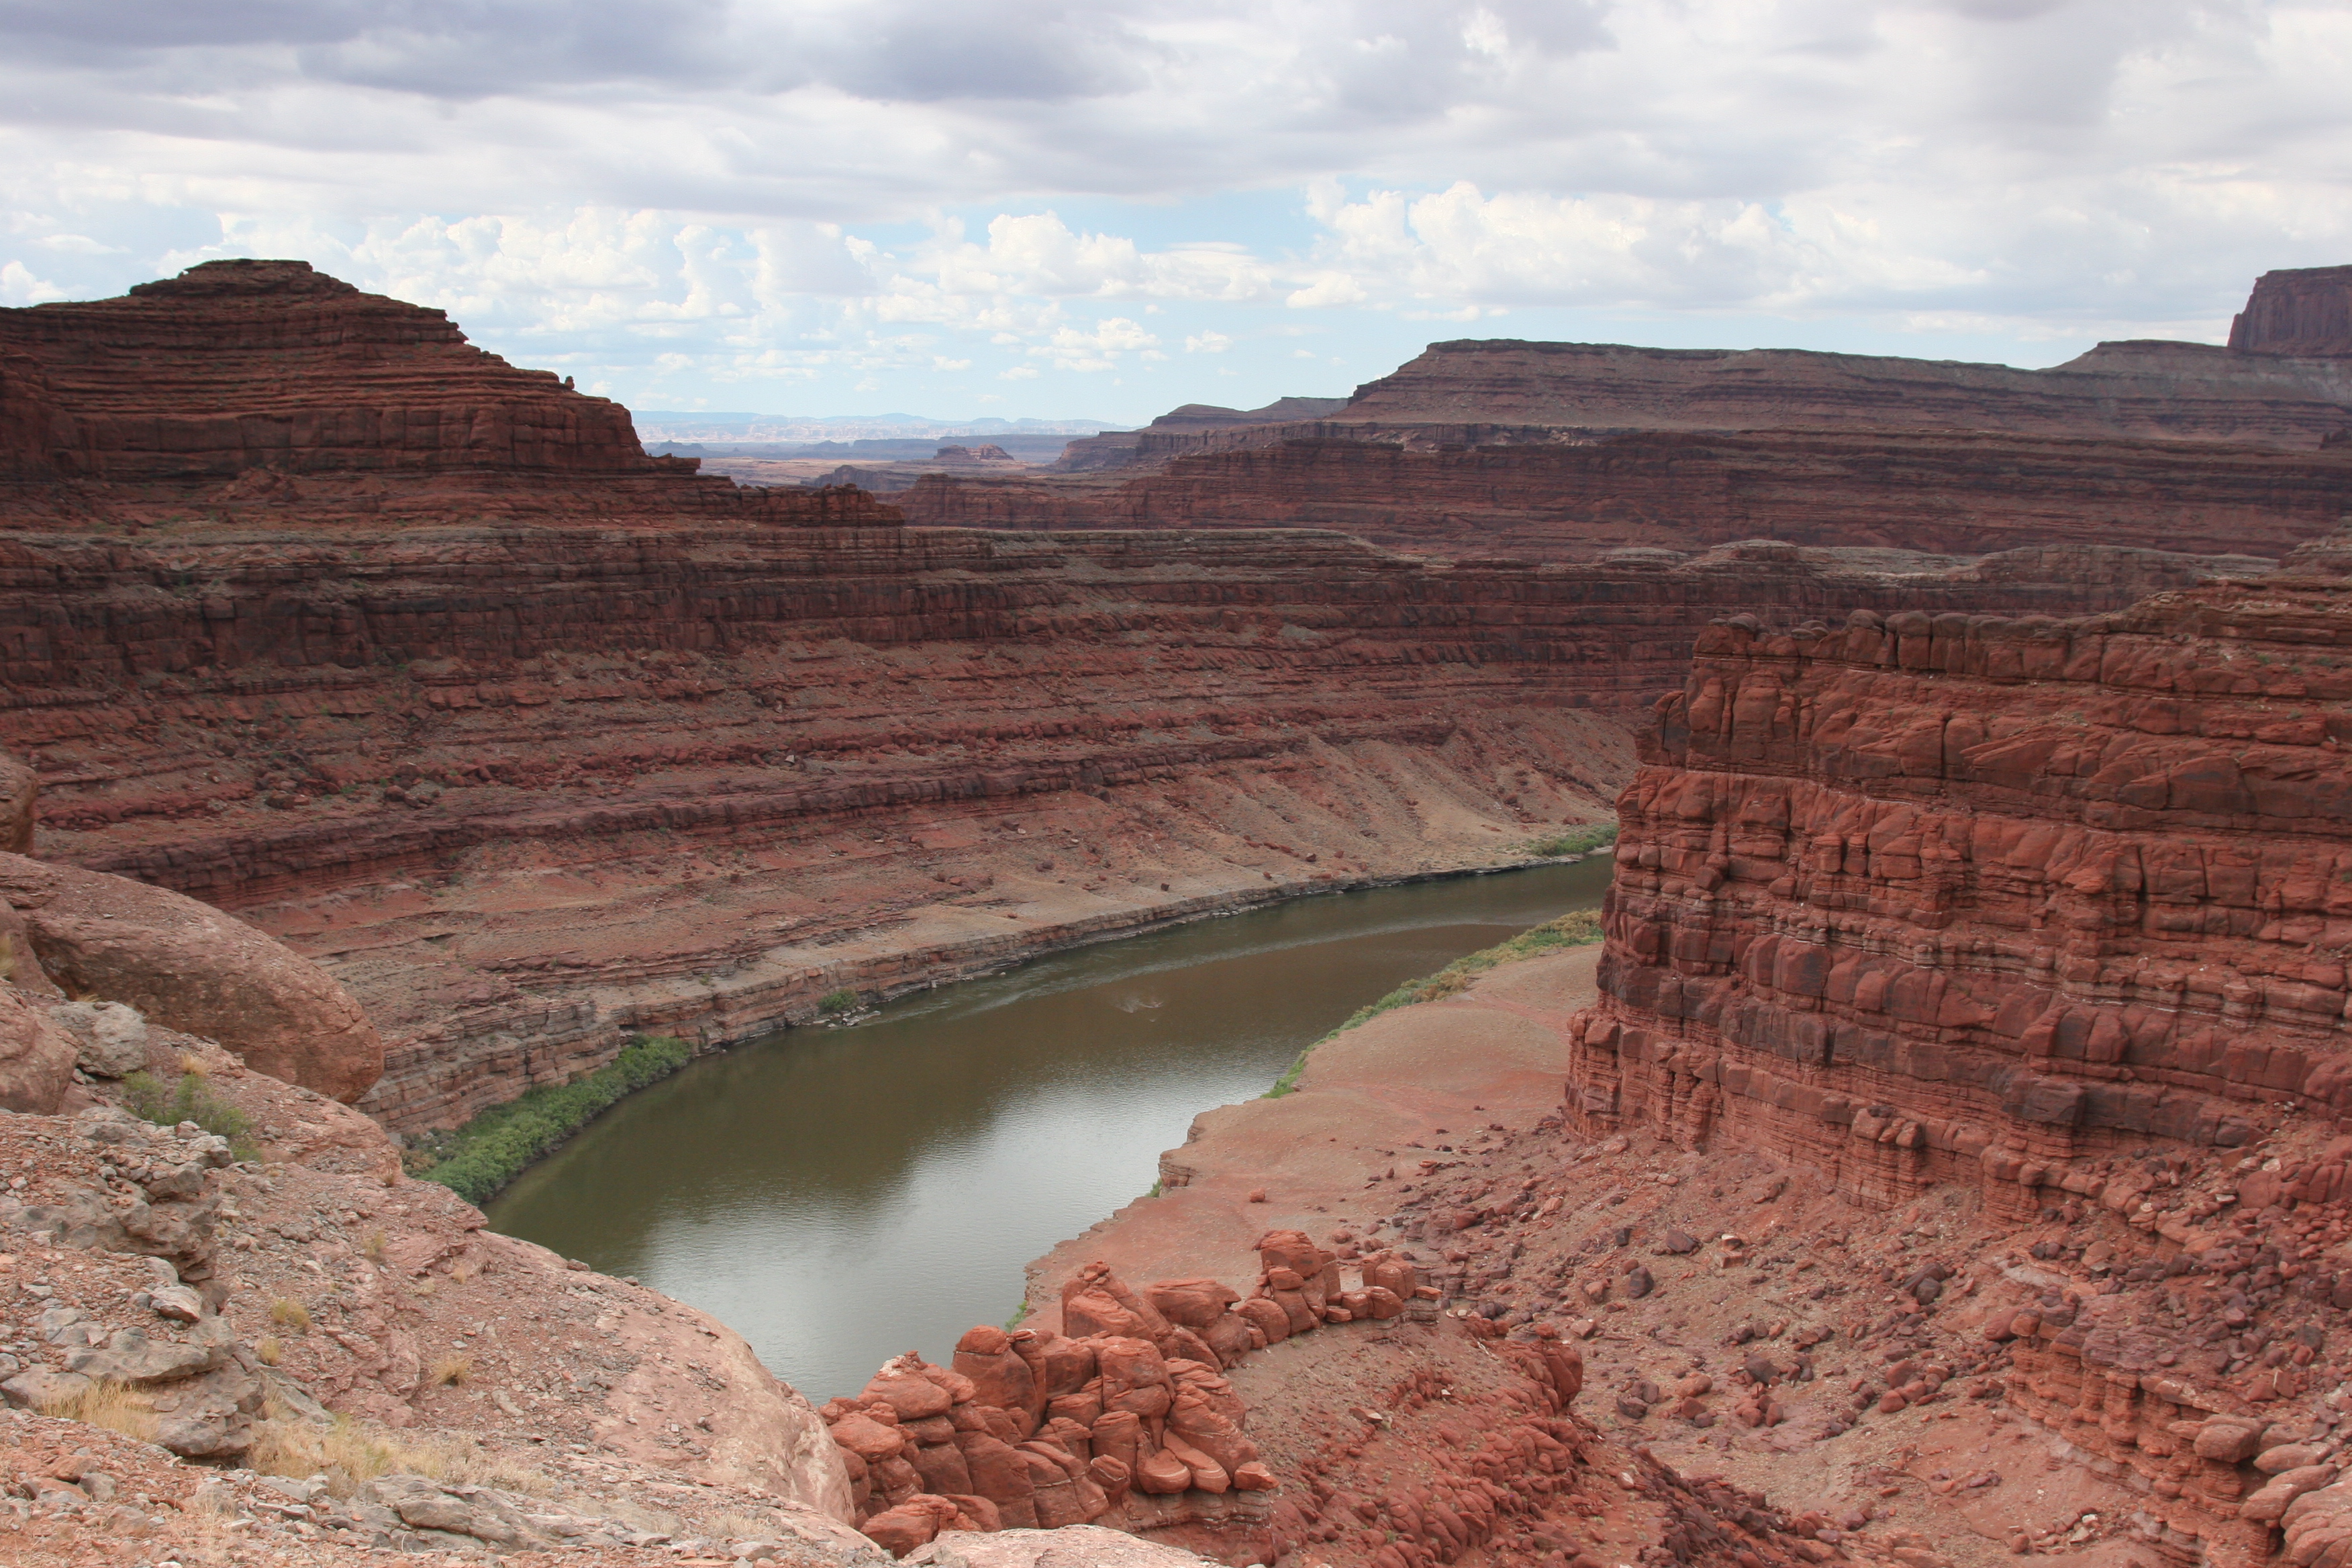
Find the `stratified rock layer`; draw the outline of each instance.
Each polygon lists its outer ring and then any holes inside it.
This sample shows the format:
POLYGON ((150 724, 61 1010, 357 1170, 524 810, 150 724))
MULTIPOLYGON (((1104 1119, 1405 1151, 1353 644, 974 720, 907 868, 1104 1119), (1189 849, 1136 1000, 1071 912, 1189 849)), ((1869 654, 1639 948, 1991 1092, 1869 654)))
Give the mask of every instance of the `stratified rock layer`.
POLYGON ((2309 356, 2352 356, 2352 265, 2273 271, 2260 277, 2244 310, 2233 319, 2229 348, 2241 353, 2309 356))
POLYGON ((1758 535, 1820 546, 1889 546, 1974 553, 2023 545, 2093 542, 2276 552, 2333 527, 2352 505, 2352 268, 2267 274, 2227 347, 2150 340, 2108 342, 2050 370, 1795 351, 1699 351, 1516 341, 1441 342, 1334 408, 1299 398, 1250 413, 1188 406, 1144 428, 1073 443, 1051 474, 929 474, 887 487, 912 521, 994 527, 1236 527, 1276 522, 1343 528, 1379 542, 1577 560, 1626 543, 1691 549, 1758 535))
MULTIPOLYGON (((1624 545, 1693 550, 1754 537, 1822 547, 1889 547, 1972 554, 2022 546, 2086 543, 2275 554, 2333 528, 2352 506, 2352 448, 2281 451, 2250 445, 1922 430, 1528 430, 1505 438, 1476 429, 1318 426, 1311 436, 1273 440, 1267 427, 1229 433, 1226 446, 1176 457, 1158 470, 996 479, 931 475, 890 497, 912 522, 998 528, 1232 528, 1277 522, 1340 529, 1393 546, 1580 560, 1624 545)), ((2347 407, 2329 428, 2352 428, 2347 407)))
POLYGON ((2216 1149, 2244 1144, 2294 1102, 2352 1111, 2352 1054, 2344 1049, 2352 892, 2352 595, 2338 579, 2284 577, 2164 594, 2120 614, 2069 622, 1856 614, 1843 629, 1774 634, 1735 620, 1702 637, 1686 689, 1661 703, 1661 734, 1625 797, 1600 1005, 1577 1028, 1570 1109, 1588 1130, 1641 1122, 1690 1146, 1731 1138, 1824 1168, 1856 1198, 1885 1205, 1937 1181, 1981 1181, 1995 1205, 2024 1215, 2063 1197, 2074 1163, 2156 1141, 2216 1149))
POLYGON ((0 360, 8 371, 0 403, 0 472, 16 478, 88 478, 128 481, 228 476, 265 465, 290 474, 460 468, 569 473, 652 472, 658 464, 640 449, 625 407, 569 391, 552 373, 519 370, 471 346, 444 312, 362 292, 299 261, 223 261, 202 264, 173 279, 139 285, 123 298, 0 311, 0 360))
POLYGON ((887 529, 388 529, 346 521, 326 530, 182 535, 157 544, 28 532, 0 536, 0 613, 11 626, 0 736, 49 778, 41 854, 159 883, 231 909, 333 969, 386 1035, 389 1066, 366 1108, 401 1127, 438 1124, 606 1058, 635 1027, 732 1041, 801 1017, 838 989, 884 993, 1059 945, 1329 885, 1492 865, 1560 827, 1598 820, 1632 764, 1624 716, 1677 681, 1695 629, 1717 616, 1982 606, 2072 614, 2199 579, 2215 562, 2118 551, 2025 552, 1972 562, 1744 545, 1690 561, 1651 552, 1576 568, 1427 561, 1307 531, 1045 534, 887 529))

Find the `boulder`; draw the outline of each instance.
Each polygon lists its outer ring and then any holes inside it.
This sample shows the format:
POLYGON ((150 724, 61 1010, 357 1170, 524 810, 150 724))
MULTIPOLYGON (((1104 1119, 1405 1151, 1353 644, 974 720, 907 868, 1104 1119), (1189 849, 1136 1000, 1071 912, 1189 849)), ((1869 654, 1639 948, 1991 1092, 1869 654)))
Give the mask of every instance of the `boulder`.
POLYGON ((1139 1463, 1134 1471, 1134 1490, 1161 1496, 1180 1494, 1191 1488, 1193 1481, 1193 1469, 1181 1459, 1163 1450, 1150 1454, 1139 1463))
POLYGON ((970 1380, 974 1388, 973 1402, 1003 1410, 1025 1424, 1023 1433, 1033 1427, 1045 1405, 1045 1396, 1027 1361, 1013 1350, 1012 1337, 1003 1331, 982 1325, 967 1331, 959 1342, 952 1359, 952 1370, 970 1380))
POLYGON ((974 1487, 966 1458, 961 1450, 951 1442, 919 1445, 908 1457, 921 1479, 924 1489, 928 1491, 946 1496, 973 1493, 974 1487))
POLYGON ((2261 1523, 2275 1523, 2298 1498, 2328 1486, 2336 1479, 2337 1472, 2333 1466, 2313 1465, 2287 1469, 2277 1474, 2240 1505, 2239 1518, 2261 1523))
POLYGON ((485 1488, 468 1487, 462 1494, 420 1475, 394 1474, 369 1481, 359 1489, 353 1500, 386 1510, 409 1528, 462 1535, 494 1545, 511 1545, 524 1542, 530 1533, 521 1514, 500 1495, 485 1488))
POLYGON ((52 1410, 70 1403, 97 1385, 92 1378, 73 1373, 58 1373, 37 1369, 20 1373, 0 1383, 0 1395, 12 1406, 37 1411, 52 1410))
POLYGON ((1241 1431, 1240 1427, 1196 1391, 1187 1388, 1178 1391, 1169 1415, 1168 1432, 1214 1461, 1228 1476, 1243 1465, 1259 1460, 1257 1446, 1241 1431))
POLYGON ((376 1029, 346 990, 322 970, 247 923, 177 893, 117 877, 0 854, 0 898, 22 913, 42 970, 73 993, 129 1004, 156 1025, 217 1041, 257 1070, 346 1102, 357 1100, 383 1074, 383 1048, 376 1029))
POLYGON ((50 1009, 51 1020, 74 1038, 78 1047, 78 1066, 95 1077, 118 1079, 148 1068, 148 1027, 145 1018, 134 1008, 118 1002, 67 1001, 50 1009))
POLYGON ((1234 1312, 1260 1332, 1270 1344, 1286 1338, 1292 1331, 1292 1319, 1286 1309, 1269 1298, 1258 1297, 1244 1300, 1236 1306, 1234 1312))
POLYGON ((1203 1331, 1211 1327, 1240 1299, 1238 1293, 1215 1279, 1203 1278, 1160 1282, 1149 1287, 1144 1294, 1152 1306, 1172 1324, 1203 1331))
POLYGON ((39 1006, 11 987, 0 986, 0 1109, 31 1114, 53 1114, 58 1112, 75 1069, 79 1048, 71 1036, 57 1026, 39 1006))
POLYGON ((919 1373, 920 1358, 910 1352, 886 1366, 856 1397, 859 1405, 877 1401, 889 1405, 904 1422, 945 1415, 953 1404, 948 1390, 919 1373))
POLYGON ((1147 1447, 1142 1417, 1129 1411, 1108 1411, 1096 1420, 1090 1427, 1090 1444, 1097 1462, 1107 1458, 1122 1466, 1131 1477, 1147 1447))
POLYGON ((864 1415, 852 1414, 833 1424, 829 1430, 835 1443, 871 1465, 898 1456, 905 1447, 905 1439, 896 1427, 881 1424, 864 1415))
POLYGON ((2199 1458, 2228 1464, 2241 1463, 2253 1457, 2261 1447, 2264 1426, 2259 1422, 2216 1415, 2208 1418, 2201 1426, 2194 1440, 2194 1451, 2199 1458))
POLYGON ((865 1521, 860 1531, 897 1557, 903 1557, 935 1539, 942 1530, 951 1527, 960 1518, 956 1504, 948 1498, 918 1492, 865 1521))

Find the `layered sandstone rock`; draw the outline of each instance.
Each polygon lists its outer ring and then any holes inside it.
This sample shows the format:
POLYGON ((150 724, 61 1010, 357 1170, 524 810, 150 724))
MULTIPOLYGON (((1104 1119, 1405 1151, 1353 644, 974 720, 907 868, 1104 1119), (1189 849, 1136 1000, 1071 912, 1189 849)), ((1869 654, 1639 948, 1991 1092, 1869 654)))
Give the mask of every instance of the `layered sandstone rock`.
POLYGON ((1771 632, 1735 620, 1702 638, 1689 684, 1662 704, 1660 738, 1625 798, 1601 1005, 1579 1029, 1572 1107, 1586 1126, 1644 1121, 1692 1143, 1738 1136, 1829 1167, 1856 1195, 1885 1203, 1931 1181, 1981 1178, 1998 1203, 2030 1212, 2078 1159, 2158 1138, 2210 1149, 2244 1143, 2292 1100, 2352 1109, 2343 1036, 2347 981, 2334 953, 2352 858, 2342 844, 2352 793, 2336 731, 2352 734, 2351 685, 2335 648, 2352 644, 2352 596, 2330 579, 2279 577, 2164 594, 2120 614, 2077 621, 1853 614, 1843 626, 1771 632))
POLYGON ((2245 354, 2310 356, 2352 356, 2352 266, 2277 270, 2261 276, 2244 310, 2232 320, 2230 350, 2245 354))
POLYGON ((1605 344, 1467 341, 1435 343, 1395 373, 1360 387, 1343 406, 1237 411, 1183 408, 1148 427, 1074 443, 1055 474, 923 476, 894 492, 912 521, 995 527, 1231 527, 1278 522, 1344 528, 1382 542, 1483 548, 1548 559, 1578 559, 1627 542, 1692 548, 1757 535, 1816 545, 1888 545, 1973 553, 2025 544, 2097 542, 2277 552, 2331 527, 2352 502, 2352 373, 2345 357, 2345 268, 2265 276, 2227 349, 2189 342, 2110 342, 2051 370, 1790 351, 1681 351, 1605 344))
MULTIPOLYGON (((1759 536, 1823 547, 1890 547, 1972 554, 2029 545, 2086 543, 2275 554, 2332 528, 2352 505, 2352 449, 2283 451, 2228 444, 1970 432, 1630 430, 1534 432, 1531 437, 1465 445, 1394 427, 1341 436, 1334 427, 1307 437, 1257 441, 1175 458, 1157 470, 1127 476, 927 477, 890 498, 914 523, 998 528, 1234 528, 1277 522, 1334 528, 1391 545, 1575 560, 1632 545, 1692 550, 1759 536)), ((2352 409, 2336 409, 2327 429, 2352 428, 2352 409)))
POLYGON ((26 630, 6 655, 0 733, 50 778, 42 854, 156 883, 233 910, 334 969, 389 1039, 391 1069, 367 1106, 402 1129, 439 1124, 606 1058, 637 1028, 735 1040, 799 1017, 839 988, 882 992, 1067 942, 1333 884, 1493 863, 1544 832, 1600 818, 1632 762, 1622 720, 1675 681, 1696 630, 1716 616, 1974 608, 2075 614, 2198 579, 2229 562, 2098 549, 1956 560, 1743 543, 1694 558, 1632 552, 1581 568, 1424 561, 1305 531, 1067 535, 887 529, 412 529, 342 524, 331 531, 182 537, 166 546, 24 531, 0 539, 0 613, 26 630))
POLYGON ((1349 420, 1444 423, 1472 419, 1589 429, 1815 429, 1997 431, 2016 435, 2110 437, 2309 446, 2341 426, 2350 386, 2333 369, 2255 361, 2209 345, 2158 342, 2109 342, 2052 370, 2024 371, 2009 366, 1792 351, 1663 350, 1622 345, 1465 340, 1433 344, 1394 374, 1359 389, 1343 416, 1349 420))
MULTIPOLYGON (((822 1407, 850 1474, 860 1528, 902 1558, 946 1531, 1049 1529, 1104 1521, 1135 1533, 1172 1532, 1215 1538, 1223 1550, 1273 1561, 1270 1494, 1279 1485, 1245 1430, 1248 1415, 1223 1373, 1255 1350, 1329 1325, 1400 1319, 1412 1302, 1435 1316, 1414 1266, 1387 1251, 1341 1263, 1297 1230, 1263 1236, 1257 1292, 1246 1301, 1212 1279, 1167 1281, 1136 1293, 1100 1262, 1083 1268, 1063 1285, 1061 1334, 975 1327, 959 1341, 952 1368, 933 1367, 911 1352, 886 1365, 859 1394, 822 1407)), ((1566 1413, 1580 1386, 1577 1352, 1557 1343, 1533 1363, 1549 1391, 1549 1414, 1566 1413)))
POLYGON ((0 312, 0 353, 8 358, 6 474, 16 479, 84 477, 127 481, 229 476, 264 466, 287 474, 459 468, 580 473, 646 472, 657 464, 640 450, 625 408, 571 391, 552 373, 522 371, 470 346, 445 312, 365 293, 297 261, 205 262, 173 279, 139 285, 121 299, 41 305, 0 312))
POLYGON ((0 514, 138 524, 183 519, 194 502, 214 517, 281 522, 295 507, 310 524, 331 517, 535 511, 558 503, 584 515, 717 512, 772 523, 837 523, 895 519, 862 494, 834 489, 769 493, 694 475, 695 460, 646 456, 620 405, 577 393, 551 373, 520 370, 470 345, 443 311, 362 292, 299 261, 217 260, 113 299, 0 310, 0 514))

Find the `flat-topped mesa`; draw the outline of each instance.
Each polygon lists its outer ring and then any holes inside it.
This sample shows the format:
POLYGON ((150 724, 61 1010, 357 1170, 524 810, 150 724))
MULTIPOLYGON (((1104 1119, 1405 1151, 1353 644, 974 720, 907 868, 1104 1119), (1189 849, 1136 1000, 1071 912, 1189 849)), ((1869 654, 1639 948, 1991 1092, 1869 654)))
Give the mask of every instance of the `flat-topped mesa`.
MULTIPOLYGON (((1383 424, 1489 422, 1596 431, 1790 429, 1932 430, 2312 447, 2352 421, 2352 379, 2326 366, 2254 358, 2209 345, 2164 342, 2109 342, 2051 369, 1788 350, 1666 350, 1619 344, 1463 340, 1434 343, 1398 371, 1359 388, 1338 421, 1383 424)), ((2317 291, 2294 295, 2307 331, 2318 331, 2324 313, 2317 291)), ((2283 347, 2263 351, 2276 354, 2338 352, 2283 347)))
POLYGON ((2259 278, 2244 310, 2232 320, 2229 349, 2241 354, 2352 358, 2352 265, 2320 268, 2274 270, 2259 278))
POLYGON ((1842 626, 1771 634, 1738 616, 1701 637, 1686 689, 1660 702, 1660 731, 1625 796, 1598 1004, 1574 1025, 1569 1111, 1586 1132, 1638 1122, 1689 1147, 1731 1141, 1819 1166, 1858 1201, 1890 1205, 1937 1182, 1979 1182, 1996 1211, 2022 1215, 2083 1199, 2133 1215, 2147 1174, 2122 1158, 2150 1148, 2230 1149, 2253 1142, 2294 1110, 2352 1112, 2344 946, 2352 937, 2352 584, 2317 574, 2316 554, 2290 574, 2163 593, 2123 612, 2072 621, 1857 612, 1842 626))

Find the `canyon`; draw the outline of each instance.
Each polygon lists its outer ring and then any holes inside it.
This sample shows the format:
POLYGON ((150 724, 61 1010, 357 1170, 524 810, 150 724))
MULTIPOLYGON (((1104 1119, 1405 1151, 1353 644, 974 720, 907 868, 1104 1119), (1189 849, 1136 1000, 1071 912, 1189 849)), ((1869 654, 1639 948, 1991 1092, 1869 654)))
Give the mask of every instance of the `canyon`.
POLYGON ((1146 427, 1074 441, 1052 470, 992 474, 931 472, 885 494, 914 522, 989 527, 1238 527, 1276 522, 1337 528, 1398 547, 1482 550, 1538 560, 1577 560, 1628 544, 1693 550, 1754 536, 1816 545, 1890 544, 1956 552, 2084 542, 2274 554, 2334 524, 2352 504, 2352 371, 2347 371, 2344 268, 2272 272, 2259 281, 2228 347, 2154 341, 2109 342, 2049 370, 1792 351, 1706 351, 1475 340, 1442 342, 1343 401, 1292 399, 1256 411, 1184 408, 1146 427))
MULTIPOLYGON (((440 1545, 584 1539, 619 1563, 690 1528, 709 1551, 783 1531, 810 1561, 1009 1562, 1026 1527, 1108 1525, 1236 1563, 1979 1563, 2020 1550, 2085 1564, 2336 1563, 2352 1551, 2335 1318, 2352 1293, 2343 909, 2352 450, 2336 269, 2264 276, 2228 347, 2114 343, 2045 373, 1824 355, 1445 343, 1340 406, 1181 412, 1158 429, 1078 444, 1059 473, 925 477, 905 491, 744 487, 642 452, 618 407, 474 350, 445 318, 281 262, 219 262, 111 300, 0 311, 0 732, 12 858, 0 889, 35 958, 3 986, 23 1245, 2 1267, 77 1292, 68 1359, 154 1344, 131 1253, 169 1262, 196 1349, 173 1364, 213 1442, 256 1426, 270 1365, 308 1398, 394 1431, 424 1422, 562 1468, 380 1478, 278 1515, 245 1478, 212 1512, 440 1545), (1286 1094, 1204 1114, 1157 1191, 1039 1262, 1020 1330, 974 1329, 949 1367, 895 1362, 858 1395, 813 1411, 698 1314, 479 1230, 475 1211, 401 1173, 397 1142, 594 1067, 646 1031, 715 1047, 1036 952, 1308 891, 1512 863, 1613 818, 1620 830, 1601 940, 1465 974, 1316 1047, 1286 1094), (255 1127, 252 1159, 169 1159, 87 1009, 137 1001, 155 1067, 221 1087, 255 1127), (661 1474, 740 1520, 629 1530, 610 1490, 661 1474), (236 921, 211 1011, 140 974, 197 966, 169 937, 236 921), (601 1384, 532 1358, 504 1300, 614 1362, 601 1384), (423 1374, 430 1335, 477 1353, 486 1388, 423 1374), (593 1479, 542 1520, 519 1499, 593 1479)), ((23 1456, 74 1440, 47 1413, 8 1418, 23 1456)), ((23 1458, 21 1492, 77 1503, 23 1458)))

